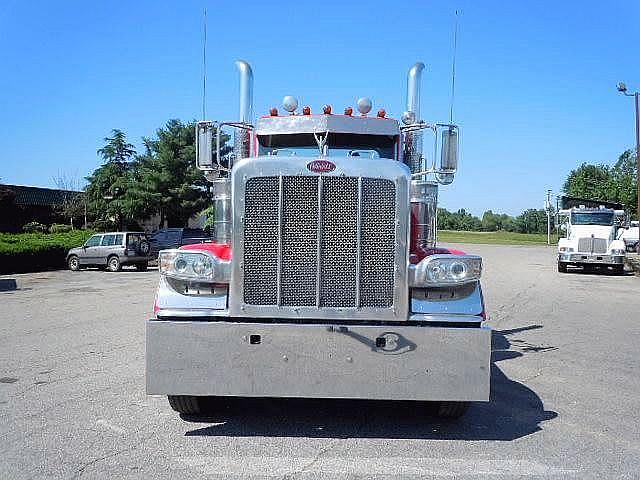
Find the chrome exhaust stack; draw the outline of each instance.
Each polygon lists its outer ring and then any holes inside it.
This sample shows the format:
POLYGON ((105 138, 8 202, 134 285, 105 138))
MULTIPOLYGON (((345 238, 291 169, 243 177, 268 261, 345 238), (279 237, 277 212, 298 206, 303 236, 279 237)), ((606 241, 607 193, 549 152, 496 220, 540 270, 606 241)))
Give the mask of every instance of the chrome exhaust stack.
MULTIPOLYGON (((235 61, 239 72, 239 123, 251 125, 253 121, 253 74, 252 69, 248 62, 241 60, 235 61)), ((249 157, 251 144, 251 130, 243 128, 241 129, 236 129, 234 137, 234 155, 236 160, 249 157)))
MULTIPOLYGON (((424 249, 435 246, 437 238, 437 210, 438 186, 436 182, 429 181, 424 177, 411 179, 411 191, 410 202, 411 206, 412 248, 424 249)), ((422 75, 425 65, 421 62, 417 62, 409 69, 407 77, 407 99, 406 110, 402 117, 403 122, 407 125, 421 123, 420 99, 422 75)), ((415 174, 424 171, 426 166, 423 156, 423 134, 421 128, 412 131, 408 131, 403 134, 404 155, 404 162, 409 166, 411 173, 415 174)))
POLYGON ((414 114, 414 123, 421 121, 420 112, 420 96, 422 73, 425 67, 425 66, 422 62, 418 62, 409 69, 407 79, 407 111, 414 114))
MULTIPOLYGON (((420 107, 420 96, 422 73, 425 67, 422 62, 418 62, 409 69, 407 77, 407 109, 402 116, 403 123, 408 124, 414 124, 421 122, 420 107)), ((421 130, 417 130, 404 133, 404 161, 409 167, 412 173, 417 173, 423 171, 424 163, 422 153, 423 136, 421 130)))
POLYGON ((240 102, 239 123, 252 124, 253 104, 253 74, 251 66, 245 61, 239 59, 236 63, 240 76, 239 78, 240 82, 240 102))

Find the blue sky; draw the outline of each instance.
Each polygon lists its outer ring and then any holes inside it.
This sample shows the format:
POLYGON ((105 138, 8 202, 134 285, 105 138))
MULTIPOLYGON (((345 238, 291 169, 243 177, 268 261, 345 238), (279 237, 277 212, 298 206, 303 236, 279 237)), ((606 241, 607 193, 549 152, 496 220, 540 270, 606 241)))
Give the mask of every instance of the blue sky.
POLYGON ((584 161, 613 163, 621 151, 634 145, 633 102, 616 94, 616 83, 624 79, 630 88, 640 88, 640 60, 637 37, 640 14, 640 2, 565 1, 515 2, 493 1, 421 2, 264 2, 148 1, 126 2, 28 2, 5 0, 0 11, 0 178, 6 183, 54 187, 53 178, 60 174, 81 179, 101 163, 95 151, 112 128, 121 128, 140 149, 142 136, 149 136, 169 118, 197 119, 201 111, 201 43, 203 6, 208 8, 208 117, 229 121, 237 118, 237 76, 233 62, 240 57, 251 62, 255 76, 255 112, 261 115, 288 93, 318 111, 324 103, 331 103, 338 112, 364 94, 397 118, 403 110, 407 69, 418 59, 427 65, 423 83, 422 110, 425 120, 448 120, 454 9, 461 9, 454 120, 463 128, 462 164, 455 183, 441 189, 441 204, 448 209, 465 208, 478 215, 487 209, 515 214, 528 207, 542 208, 546 187, 558 192, 568 172, 584 161))

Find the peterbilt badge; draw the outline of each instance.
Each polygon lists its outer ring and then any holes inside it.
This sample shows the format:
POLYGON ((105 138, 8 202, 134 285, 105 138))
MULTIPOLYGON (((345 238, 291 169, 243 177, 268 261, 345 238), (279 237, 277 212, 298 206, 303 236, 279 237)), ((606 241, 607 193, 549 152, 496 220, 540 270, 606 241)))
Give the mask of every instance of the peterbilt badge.
POLYGON ((315 173, 327 173, 335 170, 336 166, 333 162, 326 160, 315 160, 307 164, 307 169, 315 173))

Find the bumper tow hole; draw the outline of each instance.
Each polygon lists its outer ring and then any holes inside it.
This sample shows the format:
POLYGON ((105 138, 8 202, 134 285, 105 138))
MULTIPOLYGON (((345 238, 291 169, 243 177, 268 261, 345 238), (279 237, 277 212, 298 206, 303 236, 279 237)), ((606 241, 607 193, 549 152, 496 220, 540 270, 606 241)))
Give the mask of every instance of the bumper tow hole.
POLYGON ((261 336, 256 334, 252 334, 249 338, 249 343, 253 345, 260 344, 261 342, 261 336))

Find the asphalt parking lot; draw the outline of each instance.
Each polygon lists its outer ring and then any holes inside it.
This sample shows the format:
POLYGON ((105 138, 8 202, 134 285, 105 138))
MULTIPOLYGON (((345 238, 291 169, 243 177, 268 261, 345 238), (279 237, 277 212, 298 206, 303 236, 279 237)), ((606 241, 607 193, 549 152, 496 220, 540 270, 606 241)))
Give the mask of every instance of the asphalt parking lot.
POLYGON ((433 418, 425 405, 384 402, 308 401, 246 401, 232 403, 217 416, 203 419, 180 418, 161 397, 147 397, 144 391, 144 322, 151 314, 157 271, 139 272, 61 271, 0 277, 0 325, 0 478, 416 478, 638 478, 640 474, 640 277, 556 272, 552 247, 462 246, 485 259, 484 289, 493 329, 492 402, 474 405, 463 419, 449 424, 433 418))

